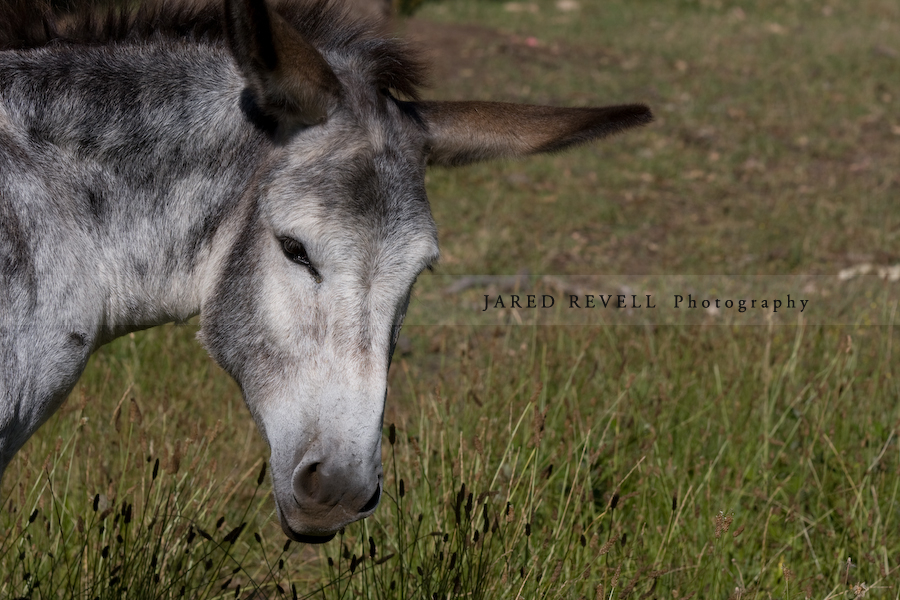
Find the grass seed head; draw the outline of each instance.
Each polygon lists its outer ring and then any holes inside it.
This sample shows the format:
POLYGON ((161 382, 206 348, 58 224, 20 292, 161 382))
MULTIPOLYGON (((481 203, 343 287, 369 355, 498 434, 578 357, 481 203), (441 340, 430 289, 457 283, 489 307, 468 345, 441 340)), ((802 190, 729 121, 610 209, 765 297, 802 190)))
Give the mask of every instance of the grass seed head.
POLYGON ((785 581, 789 583, 793 581, 795 577, 793 571, 786 565, 782 563, 782 570, 785 581))
MULTIPOLYGON (((546 408, 543 413, 539 409, 536 404, 534 408, 533 429, 533 438, 532 443, 534 447, 539 446, 544 434, 545 425, 547 412, 549 411, 549 407, 546 408)), ((540 392, 541 384, 538 384, 538 389, 535 393, 535 399, 540 392)))
POLYGON ((230 544, 234 544, 245 528, 248 523, 244 522, 243 523, 228 533, 223 539, 223 541, 230 544))
POLYGON ((714 520, 715 526, 715 539, 719 539, 724 530, 725 522, 725 518, 724 514, 721 510, 716 516, 714 520))
POLYGON ((221 420, 217 420, 213 428, 207 435, 207 443, 210 444, 213 442, 224 429, 224 427, 221 420))
POLYGON ((181 440, 176 440, 171 454, 168 461, 167 470, 170 475, 176 475, 180 468, 182 457, 182 444, 181 440))
MULTIPOLYGON (((597 555, 602 556, 608 553, 615 545, 618 542, 619 538, 615 537, 611 537, 607 542, 603 544, 603 546, 599 548, 597 555)), ((596 533, 594 537, 596 538, 596 533)))
POLYGON ((557 562, 552 575, 549 582, 550 585, 554 585, 559 578, 562 570, 563 564, 563 560, 559 559, 557 562))
POLYGON ((121 403, 116 406, 112 417, 111 422, 114 426, 117 433, 121 433, 121 425, 120 421, 121 411, 121 403))
POLYGON ((615 573, 611 582, 611 587, 614 588, 617 586, 620 576, 622 568, 620 564, 616 569, 615 573))
POLYGON ((134 397, 130 398, 129 417, 129 422, 136 425, 140 426, 143 422, 142 418, 142 414, 134 397))

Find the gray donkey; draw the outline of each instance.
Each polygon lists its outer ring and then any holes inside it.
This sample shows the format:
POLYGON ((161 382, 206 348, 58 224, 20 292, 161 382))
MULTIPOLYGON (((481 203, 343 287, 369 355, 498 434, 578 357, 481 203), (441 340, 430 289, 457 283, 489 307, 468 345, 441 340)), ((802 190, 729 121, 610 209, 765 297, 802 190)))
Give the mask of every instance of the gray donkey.
POLYGON ((4 0, 0 7, 0 474, 28 437, 65 401, 95 348, 125 333, 201 314, 201 340, 215 360, 240 383, 247 405, 271 451, 270 464, 278 517, 287 537, 304 542, 326 542, 344 525, 372 514, 382 495, 381 437, 388 369, 416 276, 439 258, 437 236, 423 181, 427 164, 452 165, 559 150, 651 121, 651 113, 643 104, 597 108, 557 108, 482 102, 418 101, 422 67, 403 43, 379 38, 326 2, 268 5, 264 0, 224 0, 224 5, 168 3, 131 12, 90 12, 58 19, 30 0, 4 0))

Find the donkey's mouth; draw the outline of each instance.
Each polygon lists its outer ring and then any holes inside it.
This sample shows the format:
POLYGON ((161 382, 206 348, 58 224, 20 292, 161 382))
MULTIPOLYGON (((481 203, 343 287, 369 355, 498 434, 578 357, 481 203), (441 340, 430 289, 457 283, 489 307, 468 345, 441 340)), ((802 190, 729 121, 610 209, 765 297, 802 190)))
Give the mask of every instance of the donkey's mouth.
POLYGON ((326 535, 321 536, 317 535, 301 534, 289 528, 285 528, 285 532, 290 539, 297 542, 309 544, 323 544, 331 540, 336 536, 336 532, 326 535))
POLYGON ((331 532, 301 533, 292 528, 283 517, 280 519, 283 533, 292 541, 308 544, 323 544, 333 539, 339 530, 331 532))
POLYGON ((380 502, 382 490, 381 484, 380 480, 373 495, 366 504, 360 510, 360 514, 371 513, 377 507, 380 502))
POLYGON ((280 510, 278 511, 283 532, 290 539, 297 542, 311 544, 322 544, 332 540, 344 525, 359 520, 368 516, 373 512, 379 503, 382 493, 382 488, 380 480, 373 495, 359 511, 357 514, 343 522, 335 523, 332 525, 341 525, 341 528, 333 532, 313 533, 301 533, 297 531, 289 525, 287 520, 280 510))

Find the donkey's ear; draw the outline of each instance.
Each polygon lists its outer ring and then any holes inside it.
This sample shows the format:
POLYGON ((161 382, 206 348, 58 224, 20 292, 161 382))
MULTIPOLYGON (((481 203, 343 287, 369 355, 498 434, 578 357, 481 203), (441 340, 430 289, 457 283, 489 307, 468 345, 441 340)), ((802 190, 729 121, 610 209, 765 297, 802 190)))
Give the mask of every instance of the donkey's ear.
POLYGON ((339 97, 341 88, 339 81, 323 56, 277 13, 268 9, 264 0, 225 0, 224 12, 228 41, 232 52, 260 110, 280 126, 312 125, 325 121, 329 109, 339 97))
POLYGON ((649 107, 642 105, 627 105, 596 108, 561 108, 488 102, 414 102, 414 109, 427 129, 430 148, 429 161, 433 164, 453 166, 497 158, 518 157, 536 153, 557 151, 653 121, 649 107))

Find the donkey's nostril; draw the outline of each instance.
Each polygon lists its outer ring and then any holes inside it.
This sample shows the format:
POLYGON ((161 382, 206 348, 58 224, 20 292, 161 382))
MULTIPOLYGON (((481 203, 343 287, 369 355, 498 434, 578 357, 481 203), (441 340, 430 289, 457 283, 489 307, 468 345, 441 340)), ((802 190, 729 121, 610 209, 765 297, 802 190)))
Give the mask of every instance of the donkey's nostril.
POLYGON ((320 463, 313 462, 297 470, 295 477, 295 495, 299 492, 302 497, 310 498, 314 498, 318 495, 320 488, 320 476, 318 469, 320 463))
POLYGON ((349 518, 360 518, 371 513, 379 504, 382 492, 380 464, 374 478, 369 469, 356 469, 335 467, 334 462, 310 460, 299 464, 294 470, 292 485, 293 499, 298 509, 309 515, 316 512, 322 513, 322 518, 331 518, 340 513, 349 518), (377 483, 373 494, 371 484, 377 483))
POLYGON ((362 513, 368 512, 375 509, 378 504, 380 500, 381 492, 381 484, 379 483, 373 495, 366 504, 362 508, 359 512, 362 513))

